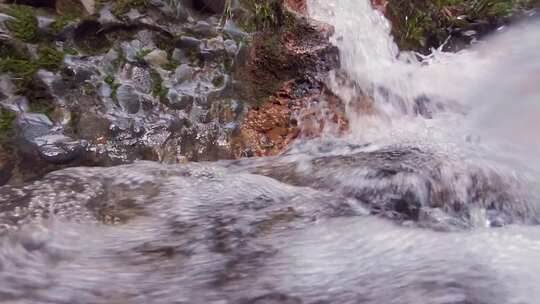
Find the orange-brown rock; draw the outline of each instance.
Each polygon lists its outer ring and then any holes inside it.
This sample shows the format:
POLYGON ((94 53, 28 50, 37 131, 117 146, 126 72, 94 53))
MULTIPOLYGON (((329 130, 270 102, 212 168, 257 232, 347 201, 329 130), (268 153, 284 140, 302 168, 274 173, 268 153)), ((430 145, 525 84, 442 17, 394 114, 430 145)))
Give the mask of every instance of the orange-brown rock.
POLYGON ((325 128, 331 125, 333 130, 342 133, 348 129, 348 124, 341 101, 334 95, 321 83, 317 82, 316 87, 305 92, 298 92, 305 83, 290 81, 280 88, 276 93, 260 106, 249 110, 241 128, 239 137, 234 145, 234 152, 236 157, 266 156, 276 155, 284 151, 293 140, 300 138, 308 138, 320 136, 325 128))

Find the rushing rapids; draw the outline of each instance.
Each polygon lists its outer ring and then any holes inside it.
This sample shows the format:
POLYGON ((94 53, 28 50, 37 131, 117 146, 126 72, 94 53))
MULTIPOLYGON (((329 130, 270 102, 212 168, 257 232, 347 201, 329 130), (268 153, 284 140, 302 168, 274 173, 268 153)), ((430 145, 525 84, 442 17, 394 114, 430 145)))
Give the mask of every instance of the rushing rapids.
POLYGON ((452 55, 437 50, 420 62, 415 54, 400 54, 390 37, 388 21, 365 0, 310 0, 310 17, 335 25, 334 43, 340 48, 342 68, 330 74, 327 84, 345 103, 351 130, 339 139, 332 130, 326 130, 320 139, 299 141, 280 157, 175 165, 143 162, 108 168, 72 168, 50 173, 45 178, 22 187, 5 186, 0 189, 0 303, 340 303, 535 304, 540 296, 540 242, 539 163, 540 142, 535 139, 539 72, 540 23, 533 21, 507 29, 465 51, 452 55))

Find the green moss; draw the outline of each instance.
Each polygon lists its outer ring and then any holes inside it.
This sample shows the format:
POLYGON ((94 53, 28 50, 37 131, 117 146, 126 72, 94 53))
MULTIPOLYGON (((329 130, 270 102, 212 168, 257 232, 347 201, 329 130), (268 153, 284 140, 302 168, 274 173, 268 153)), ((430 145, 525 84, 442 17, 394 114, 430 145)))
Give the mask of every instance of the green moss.
POLYGON ((152 95, 155 97, 160 98, 160 100, 164 100, 167 96, 168 92, 168 88, 164 87, 163 85, 163 81, 160 74, 155 70, 151 69, 150 74, 152 82, 152 95))
POLYGON ((8 29, 12 32, 15 37, 26 42, 33 42, 37 41, 38 35, 38 22, 36 18, 32 9, 28 7, 19 5, 12 5, 7 9, 7 14, 14 18, 7 21, 5 23, 8 29))
POLYGON ((127 60, 126 56, 121 47, 116 46, 114 49, 116 52, 118 56, 117 57, 112 63, 115 68, 121 68, 127 61, 127 60))
POLYGON ((10 73, 13 79, 18 86, 21 86, 30 81, 32 77, 37 70, 35 63, 32 62, 26 59, 19 59, 7 57, 8 58, 0 59, 0 73, 10 73))
POLYGON ((64 45, 64 50, 63 48, 64 54, 69 55, 75 56, 79 55, 79 53, 76 49, 69 47, 65 47, 64 45))
POLYGON ((153 49, 142 49, 136 53, 135 58, 138 61, 144 61, 144 57, 153 51, 151 50, 153 49))
POLYGON ((63 60, 64 54, 56 49, 45 46, 38 49, 38 58, 34 60, 31 60, 27 58, 20 57, 18 58, 8 57, 0 59, 0 73, 10 73, 15 83, 19 88, 20 90, 24 89, 31 80, 35 73, 40 69, 45 69, 53 71, 57 70, 60 66, 63 60))
POLYGON ((108 85, 112 87, 113 83, 114 85, 115 80, 114 76, 110 75, 108 75, 104 78, 104 82, 108 84, 108 85))
POLYGON ((64 58, 64 54, 52 47, 44 46, 39 49, 38 53, 39 57, 36 63, 39 66, 37 67, 53 71, 58 69, 62 63, 64 58))
POLYGON ((14 122, 16 118, 16 114, 13 112, 0 108, 0 139, 3 139, 13 137, 15 133, 14 128, 14 122))
POLYGON ((118 105, 117 93, 118 87, 119 89, 120 84, 116 83, 115 80, 114 76, 110 75, 108 75, 104 78, 104 82, 108 84, 111 88, 111 93, 110 97, 112 98, 114 103, 118 105))
POLYGON ((120 84, 116 83, 115 80, 114 76, 110 75, 108 75, 104 78, 104 82, 108 84, 111 88, 111 92, 110 96, 113 101, 117 106, 118 104, 117 91, 120 86, 120 84))
POLYGON ((169 59, 169 61, 161 67, 167 70, 172 71, 176 70, 176 69, 180 64, 181 63, 173 59, 169 59))
POLYGON ((222 87, 224 85, 225 81, 225 79, 223 75, 219 75, 215 77, 214 77, 212 81, 212 84, 216 87, 222 87))
POLYGON ((119 104, 118 102, 117 91, 120 86, 121 85, 117 83, 113 83, 111 86, 112 91, 110 96, 114 103, 117 105, 119 104))
POLYGON ((61 32, 66 26, 75 21, 76 21, 79 16, 75 14, 66 14, 61 16, 60 16, 50 25, 50 29, 51 29, 53 33, 57 34, 61 32))
POLYGON ((281 2, 274 0, 241 0, 242 6, 251 12, 251 16, 237 21, 240 26, 247 32, 252 32, 270 29, 280 26, 283 11, 281 2))

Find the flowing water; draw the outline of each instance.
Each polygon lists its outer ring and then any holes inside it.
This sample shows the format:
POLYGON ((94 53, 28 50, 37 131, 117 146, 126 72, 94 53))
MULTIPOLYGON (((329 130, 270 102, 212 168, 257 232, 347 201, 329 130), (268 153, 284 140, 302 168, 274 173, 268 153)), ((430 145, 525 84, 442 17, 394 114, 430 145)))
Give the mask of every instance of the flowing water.
POLYGON ((320 139, 296 143, 287 153, 278 157, 225 162, 170 165, 147 162, 108 168, 73 168, 51 173, 43 179, 23 187, 0 187, 0 303, 345 303, 536 304, 540 295, 540 227, 538 136, 540 61, 540 23, 534 20, 506 29, 465 51, 453 55, 436 50, 420 62, 413 54, 400 54, 390 36, 388 22, 365 0, 310 0, 310 16, 335 26, 334 43, 341 49, 342 69, 331 73, 327 85, 345 101, 351 132, 337 139, 330 130, 320 139))

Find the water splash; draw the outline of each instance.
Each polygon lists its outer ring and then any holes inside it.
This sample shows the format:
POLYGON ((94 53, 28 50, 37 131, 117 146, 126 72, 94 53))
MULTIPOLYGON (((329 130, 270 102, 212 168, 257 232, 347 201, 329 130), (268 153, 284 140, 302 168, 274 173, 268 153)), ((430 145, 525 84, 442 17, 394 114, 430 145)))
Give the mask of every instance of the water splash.
POLYGON ((390 25, 380 12, 372 8, 369 0, 352 0, 328 1, 312 0, 309 7, 311 16, 335 26, 334 42, 340 49, 343 70, 331 75, 328 82, 333 91, 340 96, 347 106, 347 114, 351 124, 351 131, 347 140, 353 142, 379 144, 383 146, 406 143, 445 152, 455 157, 470 158, 476 160, 485 159, 486 154, 500 161, 506 159, 508 167, 526 167, 532 164, 535 169, 539 169, 537 162, 532 156, 540 151, 540 142, 532 135, 538 127, 534 118, 540 114, 536 100, 540 97, 540 91, 535 85, 539 72, 540 55, 536 51, 540 45, 539 40, 534 38, 540 31, 540 21, 531 21, 502 29, 496 34, 466 50, 456 53, 448 53, 434 49, 431 55, 422 57, 410 52, 399 52, 390 34, 390 25))

